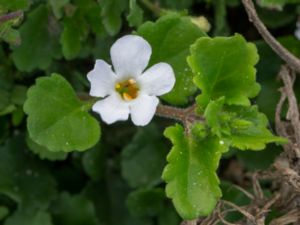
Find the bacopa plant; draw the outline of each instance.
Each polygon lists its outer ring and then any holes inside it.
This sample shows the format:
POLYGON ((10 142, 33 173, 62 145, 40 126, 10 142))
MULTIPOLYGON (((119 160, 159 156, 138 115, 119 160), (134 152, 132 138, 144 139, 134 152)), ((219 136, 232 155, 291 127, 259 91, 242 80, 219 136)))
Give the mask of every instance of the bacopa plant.
MULTIPOLYGON (((279 183, 276 179, 273 185, 260 186, 258 174, 269 174, 276 168, 278 179, 294 175, 297 180, 297 154, 288 153, 279 155, 283 145, 285 153, 293 151, 293 128, 296 136, 298 113, 295 114, 296 97, 292 95, 293 74, 299 71, 299 60, 288 49, 298 55, 300 42, 292 35, 299 36, 296 21, 297 10, 290 5, 298 2, 264 0, 257 7, 249 0, 239 1, 190 1, 108 0, 96 1, 92 0, 0 1, 0 37, 3 42, 0 48, 0 225, 98 225, 102 224, 135 225, 176 225, 182 220, 187 224, 259 224, 278 219, 288 207, 281 206, 267 219, 266 215, 276 201, 285 196, 275 187, 279 183), (281 69, 280 76, 285 86, 281 91, 283 97, 279 100, 277 75, 281 61, 272 51, 269 46, 288 64, 281 69), (263 24, 274 29, 286 27, 291 36, 275 39, 263 24), (252 39, 260 36, 249 22, 243 7, 267 43, 252 39), (227 21, 226 13, 240 16, 244 21, 227 21), (289 169, 281 167, 284 160, 295 163, 289 169), (277 135, 273 127, 275 110, 276 115, 277 135), (281 159, 267 170, 277 156, 281 159), (280 121, 285 116, 292 126, 280 121), (245 28, 239 29, 240 23, 244 23, 245 28), (254 7, 261 9, 258 15, 254 7), (283 104, 288 97, 288 104, 283 104)), ((289 180, 290 190, 297 184, 289 180)), ((299 210, 299 201, 291 210, 299 210)), ((298 215, 287 221, 297 222, 298 215)), ((291 196, 299 198, 296 190, 291 196)))

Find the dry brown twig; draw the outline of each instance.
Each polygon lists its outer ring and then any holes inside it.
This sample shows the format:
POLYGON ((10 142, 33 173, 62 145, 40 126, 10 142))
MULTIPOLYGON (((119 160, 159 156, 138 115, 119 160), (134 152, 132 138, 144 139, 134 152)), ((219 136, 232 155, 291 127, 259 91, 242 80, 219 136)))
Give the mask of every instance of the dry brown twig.
POLYGON ((272 220, 269 225, 285 225, 289 224, 296 223, 299 225, 300 212, 299 207, 297 210, 297 208, 280 217, 272 220))
POLYGON ((249 19, 254 25, 258 31, 271 48, 276 52, 278 56, 282 58, 289 66, 295 70, 295 71, 300 72, 300 60, 296 57, 278 42, 271 34, 263 23, 258 16, 254 5, 252 1, 253 0, 242 0, 244 6, 247 12, 249 19))
POLYGON ((289 139, 289 143, 284 146, 285 155, 279 157, 274 164, 275 171, 271 169, 259 175, 255 173, 252 177, 254 196, 241 188, 237 190, 241 190, 247 197, 251 199, 251 204, 241 207, 229 202, 221 200, 213 214, 200 222, 198 221, 200 225, 208 225, 220 223, 227 225, 238 225, 235 223, 231 223, 225 220, 227 209, 223 210, 222 206, 226 205, 239 212, 244 215, 244 219, 239 224, 264 225, 267 214, 271 211, 271 207, 275 207, 286 214, 271 221, 270 225, 283 225, 293 223, 299 225, 300 214, 299 205, 300 204, 298 188, 300 188, 300 136, 300 128, 299 111, 296 98, 293 91, 293 84, 295 79, 295 75, 294 71, 300 72, 300 60, 292 54, 277 41, 271 34, 259 18, 256 12, 253 2, 250 0, 242 0, 250 20, 255 26, 259 32, 272 49, 290 66, 284 66, 282 67, 279 75, 284 83, 284 88, 281 89, 281 97, 276 108, 276 116, 275 120, 277 133, 289 139), (259 181, 259 176, 270 179, 277 185, 281 186, 278 191, 270 199, 266 199, 260 186, 259 181), (287 100, 289 104, 289 110, 287 116, 287 121, 281 121, 281 113, 283 106, 287 100), (286 179, 287 183, 281 181, 286 179))
POLYGON ((288 160, 287 162, 282 158, 277 160, 274 166, 279 170, 285 174, 289 173, 290 174, 299 175, 300 173, 300 125, 299 110, 297 100, 295 94, 293 90, 293 85, 295 78, 295 73, 286 66, 282 66, 279 74, 279 78, 283 81, 284 87, 280 89, 281 97, 276 108, 275 123, 276 121, 276 130, 278 134, 287 138, 289 142, 283 146, 285 152, 288 160), (282 121, 282 109, 284 104, 287 99, 288 105, 288 111, 285 121, 282 121), (294 169, 294 172, 290 171, 294 169))

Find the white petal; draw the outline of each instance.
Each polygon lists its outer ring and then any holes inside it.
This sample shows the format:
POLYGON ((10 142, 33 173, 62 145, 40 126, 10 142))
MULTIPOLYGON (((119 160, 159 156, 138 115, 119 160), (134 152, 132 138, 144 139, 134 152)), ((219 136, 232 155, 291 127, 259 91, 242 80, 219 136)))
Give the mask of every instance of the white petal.
POLYGON ((300 27, 298 27, 295 31, 295 35, 298 40, 300 40, 300 27))
POLYGON ((146 67, 149 61, 152 52, 151 47, 148 42, 141 37, 134 35, 126 35, 115 42, 111 48, 110 52, 112 61, 114 68, 114 70, 119 77, 136 77, 140 75, 146 67))
POLYGON ((98 101, 93 105, 92 110, 100 114, 102 120, 108 124, 115 123, 113 122, 127 120, 129 116, 129 106, 116 95, 118 94, 113 94, 102 100, 98 101))
POLYGON ((110 94, 114 91, 114 88, 115 82, 117 78, 113 71, 112 72, 111 66, 104 61, 102 60, 96 60, 96 62, 93 70, 88 73, 87 77, 91 84, 90 95, 93 96, 100 97, 104 97, 110 94))
POLYGON ((141 86, 141 90, 146 94, 159 96, 169 92, 170 91, 171 91, 175 84, 175 76, 172 68, 169 64, 165 63, 158 63, 153 66, 147 70, 140 76, 138 80, 141 86))
POLYGON ((138 126, 144 126, 148 124, 150 122, 154 115, 156 110, 156 108, 159 102, 158 98, 154 96, 150 96, 142 94, 138 98, 130 107, 131 114, 131 118, 134 124, 138 126))

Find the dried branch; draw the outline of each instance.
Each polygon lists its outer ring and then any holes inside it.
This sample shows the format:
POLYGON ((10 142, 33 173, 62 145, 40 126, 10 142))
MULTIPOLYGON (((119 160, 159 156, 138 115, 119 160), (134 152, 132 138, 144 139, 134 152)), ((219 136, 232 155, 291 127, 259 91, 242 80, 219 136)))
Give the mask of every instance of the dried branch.
POLYGON ((221 209, 221 205, 219 208, 218 206, 217 213, 218 217, 221 222, 226 225, 238 225, 240 224, 233 223, 229 223, 231 222, 226 221, 222 214, 221 209))
POLYGON ((243 208, 245 207, 241 207, 236 205, 235 204, 225 200, 222 200, 222 204, 223 203, 235 209, 242 214, 248 219, 254 223, 255 225, 255 217, 249 213, 243 208))
POLYGON ((23 12, 21 11, 14 11, 16 12, 12 12, 4 15, 0 15, 0 24, 4 23, 8 21, 20 18, 24 17, 23 16, 23 12))
POLYGON ((286 214, 278 218, 274 219, 270 222, 270 225, 284 225, 293 223, 298 222, 299 222, 300 218, 300 211, 299 209, 295 209, 286 214))
POLYGON ((196 121, 203 121, 203 118, 195 113, 195 105, 193 105, 187 108, 180 108, 169 106, 163 105, 161 104, 157 107, 156 111, 156 115, 163 117, 177 120, 183 123, 186 129, 187 128, 188 130, 189 124, 193 124, 196 121))
POLYGON ((278 42, 267 29, 258 16, 254 5, 252 1, 253 0, 242 0, 244 6, 247 12, 249 19, 254 25, 258 31, 271 48, 276 52, 278 56, 282 58, 289 66, 295 70, 295 71, 300 72, 300 60, 296 57, 278 42))
POLYGON ((254 200, 254 196, 249 192, 243 188, 237 185, 233 184, 232 186, 246 195, 249 199, 254 200))
POLYGON ((289 103, 289 107, 287 119, 291 120, 291 124, 293 128, 294 132, 294 136, 299 147, 300 145, 300 128, 299 111, 297 103, 297 98, 296 100, 295 94, 293 90, 293 85, 295 77, 295 74, 285 66, 282 66, 280 71, 279 76, 282 80, 284 84, 284 90, 286 94, 289 103))
POLYGON ((299 183, 297 176, 299 177, 300 169, 300 164, 299 166, 300 158, 300 125, 299 110, 297 100, 295 94, 293 90, 293 85, 295 78, 295 73, 286 66, 282 66, 279 74, 279 78, 284 82, 284 87, 280 89, 281 93, 281 97, 276 108, 276 114, 275 118, 276 126, 276 131, 281 135, 289 139, 289 143, 283 146, 288 158, 288 162, 285 162, 284 158, 279 158, 274 165, 277 170, 284 176, 291 185, 298 189, 299 183), (286 100, 288 101, 288 112, 286 116, 286 121, 281 121, 281 114, 283 105, 286 100), (287 177, 289 173, 291 177, 287 177))
POLYGON ((188 220, 190 221, 186 221, 186 225, 197 225, 197 220, 188 220))
POLYGON ((257 178, 258 174, 256 173, 254 173, 252 177, 253 189, 256 197, 259 201, 264 199, 264 194, 257 178))

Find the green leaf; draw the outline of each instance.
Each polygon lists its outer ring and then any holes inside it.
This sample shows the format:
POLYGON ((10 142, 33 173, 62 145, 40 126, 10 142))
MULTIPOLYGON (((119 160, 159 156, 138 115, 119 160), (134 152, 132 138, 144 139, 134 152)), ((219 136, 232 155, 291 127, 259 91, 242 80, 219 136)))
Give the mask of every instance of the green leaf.
POLYGON ((16 107, 14 111, 12 113, 12 124, 15 126, 19 126, 22 122, 25 116, 24 112, 22 107, 18 106, 20 107, 16 107))
POLYGON ((71 18, 65 17, 64 20, 64 29, 60 38, 60 42, 62 46, 62 51, 65 58, 69 60, 74 58, 77 57, 82 47, 82 41, 86 39, 87 33, 87 26, 83 17, 78 13, 74 13, 74 14, 71 18))
POLYGON ((3 12, 10 11, 14 11, 22 9, 24 10, 25 9, 29 6, 30 2, 30 0, 0 0, 0 13, 3 12))
POLYGON ((120 176, 116 173, 112 171, 108 171, 106 175, 105 182, 103 180, 97 183, 91 182, 88 184, 85 193, 94 204, 97 212, 97 216, 101 222, 101 224, 120 225, 120 220, 122 225, 153 225, 152 221, 147 218, 135 218, 131 216, 126 205, 126 199, 130 190, 128 186, 120 176))
POLYGON ((87 23, 91 30, 97 35, 102 36, 106 35, 105 29, 103 23, 102 24, 101 11, 101 3, 99 6, 98 2, 97 2, 93 0, 76 0, 76 5, 78 5, 79 9, 84 16, 87 23))
POLYGON ((131 27, 136 27, 140 25, 143 21, 143 11, 139 6, 136 1, 137 0, 129 0, 129 7, 130 11, 127 17, 128 22, 131 27))
POLYGON ((50 202, 56 194, 56 182, 45 167, 46 166, 35 159, 31 154, 27 154, 23 151, 25 144, 23 137, 16 137, 8 141, 4 147, 0 147, 0 192, 8 196, 19 204, 18 206, 25 209, 35 210, 36 209, 46 209, 49 205, 50 202))
POLYGON ((282 151, 282 147, 271 144, 273 145, 268 145, 264 151, 255 152, 249 151, 237 151, 236 156, 239 161, 247 170, 251 171, 264 170, 269 168, 274 162, 276 158, 282 151))
POLYGON ((46 77, 38 78, 35 85, 29 89, 24 107, 25 114, 28 114, 27 125, 30 137, 38 144, 46 147, 51 151, 62 151, 67 152, 75 150, 82 151, 94 146, 98 142, 100 135, 100 128, 97 120, 88 114, 87 111, 90 107, 90 106, 79 101, 74 91, 71 86, 61 75, 54 74, 50 77, 46 77))
POLYGON ((229 35, 229 29, 227 19, 226 0, 214 0, 215 1, 213 1, 215 13, 214 11, 215 17, 215 23, 214 36, 225 36, 229 35))
POLYGON ((165 157, 167 154, 167 148, 163 141, 163 137, 157 127, 153 125, 150 125, 144 128, 140 128, 129 145, 128 144, 122 152, 122 159, 121 163, 122 167, 122 175, 131 187, 151 187, 157 184, 161 181, 161 174, 165 165, 165 157))
MULTIPOLYGON (((23 14, 21 13, 15 13, 16 17, 10 20, 0 23, 0 41, 1 39, 4 41, 10 44, 14 45, 18 45, 21 43, 21 39, 19 31, 18 31, 12 27, 19 25, 21 21, 23 18, 23 14)), ((1 6, 0 7, 0 15, 1 13, 1 6)), ((0 4, 1 5, 1 2, 0 4)))
POLYGON ((242 150, 248 149, 255 150, 261 150, 265 148, 267 143, 277 142, 278 143, 286 143, 286 139, 273 135, 267 128, 269 124, 266 116, 258 111, 257 106, 245 107, 235 106, 229 107, 229 113, 234 115, 231 121, 231 129, 232 127, 231 136, 229 137, 232 146, 236 147, 242 150), (247 124, 245 127, 245 122, 247 124))
POLYGON ((104 176, 105 170, 105 165, 106 167, 105 160, 105 152, 104 148, 101 144, 97 144, 94 148, 86 152, 82 158, 82 162, 84 170, 90 177, 91 179, 96 181, 100 179, 104 176))
POLYGON ((12 58, 15 64, 19 70, 29 72, 37 68, 42 69, 47 69, 49 66, 53 58, 59 56, 60 52, 60 49, 58 41, 59 29, 57 21, 50 16, 48 8, 42 4, 36 8, 29 13, 27 19, 20 29, 22 41, 21 45, 13 48, 12 58))
POLYGON ((299 4, 300 2, 300 0, 262 0, 258 1, 259 5, 263 7, 274 8, 278 8, 276 9, 281 10, 285 4, 299 4))
POLYGON ((291 9, 277 11, 276 14, 276 20, 274 20, 274 10, 270 10, 266 8, 262 8, 258 7, 256 9, 259 17, 265 25, 269 28, 274 29, 282 27, 287 26, 291 23, 293 23, 297 17, 297 14, 290 10, 291 9))
POLYGON ((193 0, 160 0, 160 2, 168 8, 181 9, 185 9, 191 6, 193 2, 193 0))
POLYGON ((120 30, 121 29, 122 21, 121 15, 122 13, 125 9, 127 2, 123 0, 102 0, 101 3, 102 8, 101 12, 103 23, 108 33, 112 36, 116 35, 120 30))
POLYGON ((15 85, 12 90, 11 97, 11 102, 14 104, 19 105, 23 105, 26 99, 26 97, 27 87, 23 85, 15 85))
POLYGON ((150 64, 151 65, 161 62, 165 62, 170 64, 175 72, 176 80, 175 86, 171 92, 162 97, 164 100, 170 103, 179 105, 186 104, 191 96, 196 92, 196 87, 193 83, 193 74, 188 66, 186 59, 189 53, 190 45, 194 43, 198 38, 206 35, 201 29, 191 22, 190 18, 181 16, 177 14, 169 14, 162 17, 154 23, 152 22, 146 22, 138 29, 137 34, 145 38, 150 44, 152 48, 152 54, 150 64))
POLYGON ((27 145, 32 152, 40 157, 40 159, 46 159, 51 161, 60 160, 65 160, 67 157, 67 153, 63 152, 55 152, 49 151, 46 147, 39 145, 33 141, 30 137, 26 137, 26 141, 27 145))
POLYGON ((210 38, 204 37, 199 39, 191 48, 191 56, 188 57, 189 64, 193 71, 197 74, 194 80, 196 85, 201 89, 201 93, 197 98, 198 110, 203 111, 209 102, 211 100, 215 100, 221 97, 225 96, 225 103, 239 105, 250 105, 249 98, 253 98, 258 94, 260 87, 258 83, 256 83, 256 71, 254 67, 258 60, 258 55, 255 45, 246 42, 244 38, 240 35, 236 34, 234 37, 222 37, 210 38))
POLYGON ((204 114, 208 125, 210 126, 212 133, 223 139, 222 141, 229 142, 229 144, 242 150, 248 149, 255 150, 261 150, 265 148, 267 143, 275 142, 284 143, 286 139, 279 137, 275 136, 267 129, 268 121, 266 116, 258 111, 257 106, 224 106, 224 98, 221 98, 215 101, 211 101, 207 107, 204 114))
POLYGON ((165 198, 164 190, 160 188, 157 188, 153 189, 139 189, 135 191, 130 193, 127 198, 126 203, 131 214, 136 217, 153 217, 160 213, 163 209, 164 205, 163 205, 165 198))
POLYGON ((226 98, 222 97, 221 98, 215 101, 211 101, 208 105, 205 110, 204 115, 205 118, 207 123, 211 129, 213 134, 218 135, 216 136, 220 137, 222 136, 222 132, 229 135, 230 133, 230 128, 226 123, 228 119, 228 116, 226 115, 222 115, 222 110, 224 105, 225 99, 226 98))
POLYGON ((0 24, 0 39, 1 39, 6 42, 13 45, 19 45, 21 42, 20 33, 16 30, 11 27, 12 26, 10 21, 9 21, 2 24, 0 24))
POLYGON ((72 196, 67 193, 62 193, 59 199, 53 203, 53 208, 52 208, 55 224, 60 225, 99 225, 98 219, 95 214, 95 210, 94 206, 91 201, 86 198, 82 195, 76 195, 72 196))
POLYGON ((9 213, 9 209, 7 207, 1 206, 0 207, 0 221, 2 221, 9 213))
POLYGON ((10 95, 9 91, 8 91, 4 89, 0 89, 0 112, 5 109, 10 105, 10 95))
POLYGON ((28 213, 28 209, 24 209, 20 210, 17 210, 12 216, 8 218, 4 224, 5 225, 49 225, 53 225, 52 223, 50 214, 46 212, 39 210, 41 211, 29 211, 28 213))
POLYGON ((163 179, 167 182, 166 191, 167 196, 172 199, 175 207, 182 218, 186 220, 196 219, 200 216, 206 216, 211 213, 221 195, 221 192, 219 186, 219 180, 216 174, 217 167, 222 153, 228 150, 227 146, 218 139, 218 138, 206 135, 205 137, 199 136, 199 133, 202 133, 204 128, 202 124, 197 124, 193 129, 193 134, 185 135, 183 127, 177 124, 175 126, 167 128, 164 135, 171 140, 174 146, 173 147, 167 158, 168 164, 163 173, 163 179))
POLYGON ((167 225, 165 224, 172 225, 176 225, 180 224, 181 219, 180 218, 174 208, 173 205, 169 204, 168 206, 164 208, 163 212, 161 212, 158 218, 158 224, 161 225, 167 225))
POLYGON ((54 14, 57 19, 58 19, 62 18, 63 14, 63 12, 62 11, 64 6, 70 2, 70 0, 49 0, 49 2, 52 8, 54 14))

